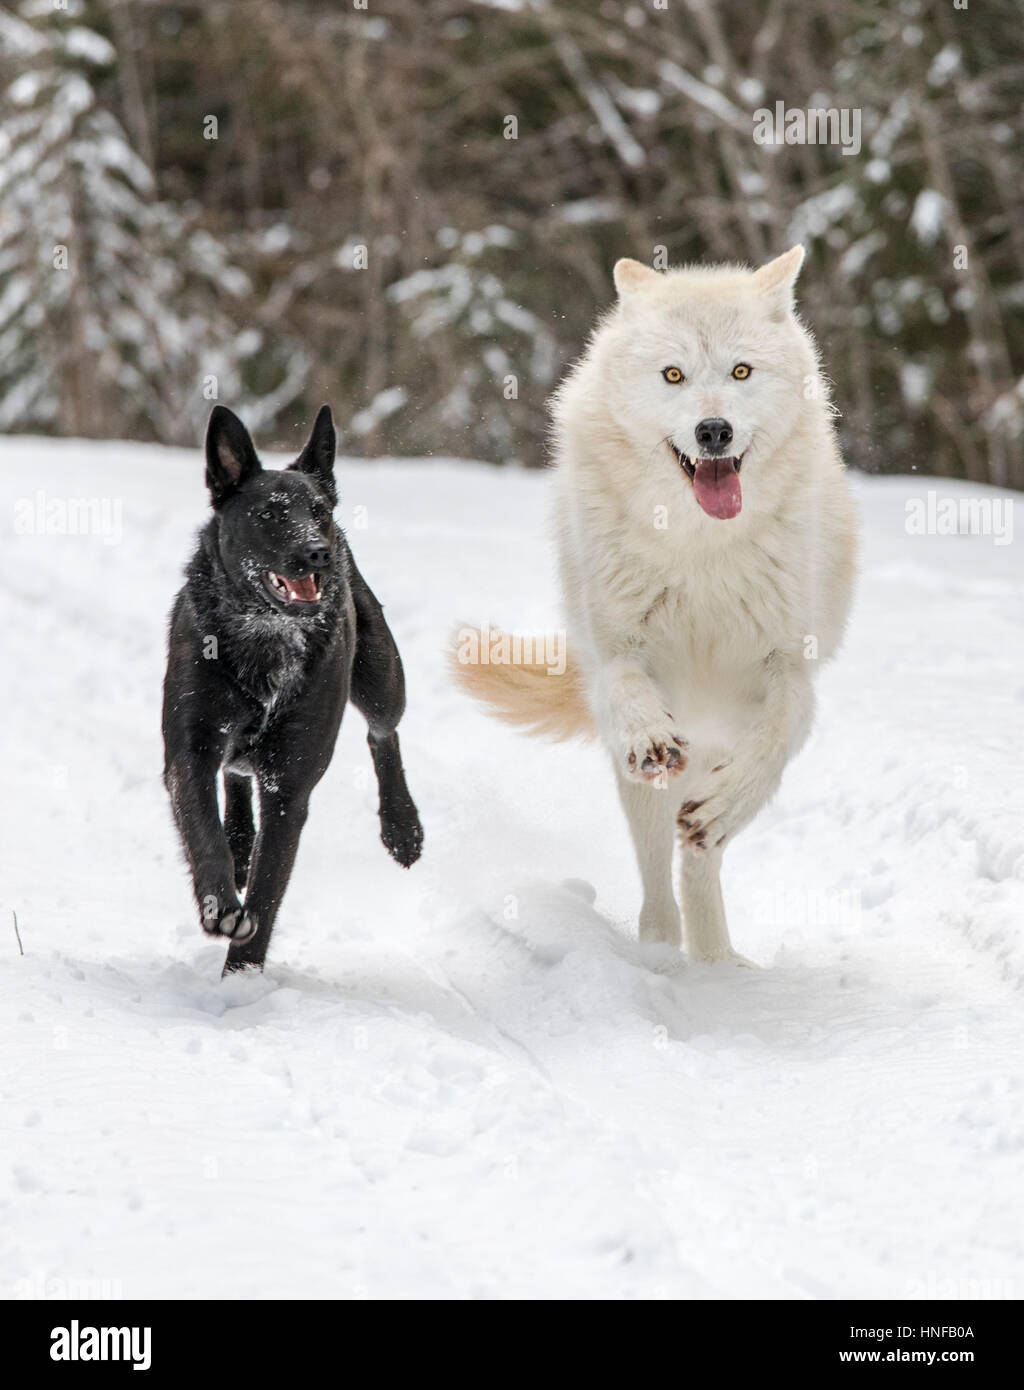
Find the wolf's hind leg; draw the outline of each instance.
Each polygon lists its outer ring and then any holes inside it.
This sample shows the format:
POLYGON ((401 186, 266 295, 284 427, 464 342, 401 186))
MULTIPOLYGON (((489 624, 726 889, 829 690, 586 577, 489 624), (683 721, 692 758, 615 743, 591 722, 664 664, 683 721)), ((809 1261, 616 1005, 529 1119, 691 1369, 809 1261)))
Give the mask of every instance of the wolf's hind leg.
POLYGON ((225 790, 225 805, 224 824, 225 832, 234 863, 234 873, 236 889, 240 893, 244 890, 248 877, 255 835, 255 829, 252 808, 252 793, 251 780, 248 776, 227 772, 224 776, 225 790))
POLYGON ((639 919, 639 937, 641 941, 679 946, 681 942, 680 915, 672 888, 672 862, 676 813, 679 800, 665 787, 646 785, 629 780, 620 771, 617 780, 620 797, 629 825, 643 884, 643 902, 639 919))

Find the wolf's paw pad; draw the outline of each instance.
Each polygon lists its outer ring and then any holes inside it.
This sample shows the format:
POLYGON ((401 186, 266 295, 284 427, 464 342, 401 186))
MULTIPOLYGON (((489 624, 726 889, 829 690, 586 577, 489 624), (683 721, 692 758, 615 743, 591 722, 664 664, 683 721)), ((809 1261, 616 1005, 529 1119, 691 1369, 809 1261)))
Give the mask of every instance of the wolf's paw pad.
POLYGON ((686 766, 686 741, 675 733, 641 734, 627 745, 626 766, 627 775, 634 780, 656 785, 665 786, 670 778, 683 772, 686 766))
POLYGON ((382 819, 381 839, 389 854, 403 867, 408 868, 418 860, 422 851, 424 833, 417 814, 413 808, 410 814, 397 818, 382 819))
POLYGON ((210 936, 228 939, 235 945, 244 944, 254 938, 257 932, 257 921, 245 912, 244 908, 239 907, 229 909, 218 914, 204 914, 202 921, 203 930, 210 936))

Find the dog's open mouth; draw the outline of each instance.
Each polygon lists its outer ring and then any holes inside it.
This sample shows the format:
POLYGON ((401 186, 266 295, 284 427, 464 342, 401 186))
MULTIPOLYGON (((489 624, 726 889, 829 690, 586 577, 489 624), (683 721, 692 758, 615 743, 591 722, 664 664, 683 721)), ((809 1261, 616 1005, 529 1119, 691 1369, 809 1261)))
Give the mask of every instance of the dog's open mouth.
POLYGON ((298 578, 291 578, 269 570, 264 573, 264 581, 271 594, 281 602, 287 604, 306 604, 318 602, 322 594, 323 576, 315 572, 298 578))
POLYGON ((695 496, 699 504, 708 515, 718 519, 732 519, 740 513, 742 506, 742 495, 739 474, 743 456, 692 459, 669 441, 672 450, 683 469, 693 484, 695 496))

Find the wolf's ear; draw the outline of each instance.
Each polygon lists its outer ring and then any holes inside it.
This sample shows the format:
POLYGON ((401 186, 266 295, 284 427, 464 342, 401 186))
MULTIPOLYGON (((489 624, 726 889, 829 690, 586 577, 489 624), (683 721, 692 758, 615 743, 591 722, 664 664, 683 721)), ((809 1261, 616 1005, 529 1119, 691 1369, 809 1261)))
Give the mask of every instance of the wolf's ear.
POLYGON ((324 404, 318 413, 309 439, 299 456, 289 469, 306 473, 314 477, 327 495, 333 507, 338 501, 334 475, 334 468, 336 448, 336 435, 330 407, 324 404))
POLYGON ((803 246, 798 244, 758 269, 754 275, 754 282, 759 292, 767 298, 773 318, 782 319, 792 312, 794 307, 794 285, 803 263, 805 255, 803 246))
POLYGON ((616 289, 621 298, 644 284, 656 281, 659 277, 658 272, 638 261, 626 257, 617 261, 613 269, 613 277, 616 289))
POLYGON ((246 480, 262 469, 249 433, 239 418, 230 409, 218 404, 211 413, 206 436, 206 479, 215 508, 246 480))

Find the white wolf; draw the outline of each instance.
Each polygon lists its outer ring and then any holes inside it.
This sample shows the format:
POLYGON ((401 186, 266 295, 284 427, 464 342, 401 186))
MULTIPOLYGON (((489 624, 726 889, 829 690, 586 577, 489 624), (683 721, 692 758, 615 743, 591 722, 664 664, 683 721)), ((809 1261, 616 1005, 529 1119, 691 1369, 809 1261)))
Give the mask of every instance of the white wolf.
POLYGON ((597 732, 611 755, 643 879, 640 940, 681 944, 680 915, 672 885, 673 841, 681 845, 681 896, 688 952, 697 960, 743 962, 730 945, 719 880, 723 849, 775 792, 787 762, 802 745, 812 722, 814 673, 837 649, 847 617, 856 566, 857 521, 832 425, 833 412, 812 337, 794 314, 793 287, 804 256, 798 245, 756 271, 726 265, 657 272, 633 260, 620 260, 613 270, 618 297, 554 398, 556 516, 570 655, 564 675, 538 665, 453 663, 460 684, 505 719, 557 737, 597 732))

